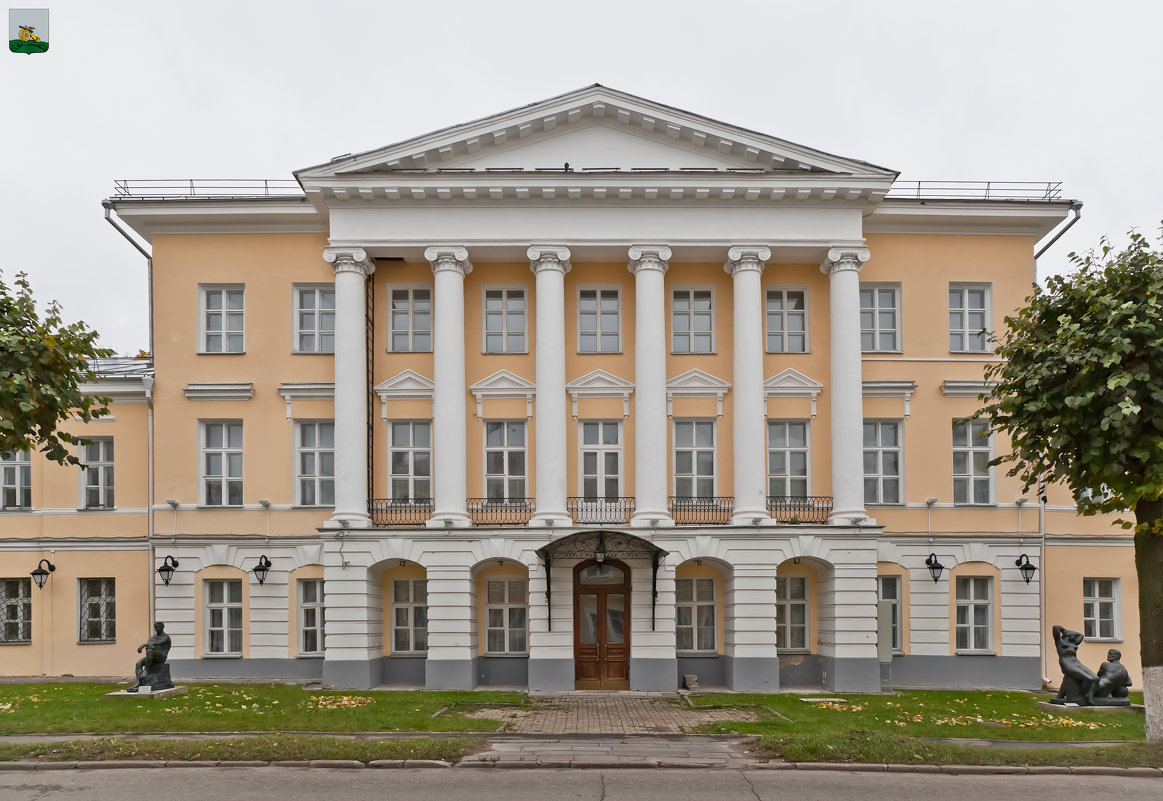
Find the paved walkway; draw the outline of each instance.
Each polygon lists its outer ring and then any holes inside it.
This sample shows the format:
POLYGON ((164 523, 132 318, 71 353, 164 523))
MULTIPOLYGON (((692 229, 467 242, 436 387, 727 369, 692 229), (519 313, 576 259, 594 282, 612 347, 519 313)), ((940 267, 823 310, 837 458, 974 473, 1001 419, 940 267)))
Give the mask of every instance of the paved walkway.
POLYGON ((470 713, 467 717, 496 719, 504 722, 501 731, 528 734, 560 735, 565 734, 611 734, 615 735, 652 734, 681 734, 707 723, 757 719, 753 713, 740 710, 694 710, 675 694, 664 697, 652 697, 573 695, 538 696, 538 704, 531 708, 484 707, 470 713))
POLYGON ((574 767, 750 768, 760 763, 748 754, 744 743, 739 740, 720 740, 703 737, 650 737, 634 739, 604 738, 585 739, 529 738, 490 742, 490 750, 463 758, 457 767, 524 767, 563 768, 574 767))

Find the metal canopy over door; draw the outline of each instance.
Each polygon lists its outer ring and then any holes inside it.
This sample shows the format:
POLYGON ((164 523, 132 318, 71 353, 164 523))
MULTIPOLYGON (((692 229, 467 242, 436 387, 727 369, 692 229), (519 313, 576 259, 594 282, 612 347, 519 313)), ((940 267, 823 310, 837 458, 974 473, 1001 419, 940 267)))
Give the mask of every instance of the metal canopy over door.
POLYGON ((629 689, 630 628, 629 624, 630 596, 630 570, 623 562, 588 560, 577 565, 574 570, 574 621, 575 689, 629 689))

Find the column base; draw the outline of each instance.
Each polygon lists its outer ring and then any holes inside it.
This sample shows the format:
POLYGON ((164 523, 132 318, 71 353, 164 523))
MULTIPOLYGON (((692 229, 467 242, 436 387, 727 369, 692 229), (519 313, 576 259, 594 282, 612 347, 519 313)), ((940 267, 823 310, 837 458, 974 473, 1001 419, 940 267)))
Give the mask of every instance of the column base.
POLYGON ((559 528, 571 528, 574 524, 572 517, 563 511, 538 511, 532 517, 529 524, 530 527, 559 528))
POLYGON ((435 512, 431 518, 425 524, 425 528, 448 529, 470 528, 473 526, 472 521, 465 512, 435 512))
POLYGON ((735 511, 729 523, 732 526, 765 527, 773 527, 779 525, 778 521, 770 515, 765 509, 757 508, 751 509, 739 509, 735 511))
POLYGON ((630 527, 635 528, 672 528, 676 525, 674 521, 667 512, 645 511, 635 512, 630 521, 630 527))
POLYGON ((330 529, 369 529, 373 527, 371 519, 368 515, 355 512, 335 512, 328 520, 324 522, 323 527, 330 529))

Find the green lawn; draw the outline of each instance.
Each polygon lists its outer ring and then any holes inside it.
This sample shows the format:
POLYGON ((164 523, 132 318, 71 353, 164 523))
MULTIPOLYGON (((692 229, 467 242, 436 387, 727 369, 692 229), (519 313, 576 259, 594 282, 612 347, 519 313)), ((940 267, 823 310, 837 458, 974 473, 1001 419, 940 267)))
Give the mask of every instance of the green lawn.
POLYGON ((66 732, 95 733, 290 731, 315 732, 411 731, 432 732, 486 732, 498 729, 499 721, 464 717, 459 711, 472 709, 458 704, 526 704, 524 694, 496 692, 362 691, 306 691, 299 686, 276 684, 190 684, 188 695, 156 700, 103 697, 108 692, 124 688, 120 685, 80 683, 52 683, 0 684, 0 732, 13 734, 66 732))

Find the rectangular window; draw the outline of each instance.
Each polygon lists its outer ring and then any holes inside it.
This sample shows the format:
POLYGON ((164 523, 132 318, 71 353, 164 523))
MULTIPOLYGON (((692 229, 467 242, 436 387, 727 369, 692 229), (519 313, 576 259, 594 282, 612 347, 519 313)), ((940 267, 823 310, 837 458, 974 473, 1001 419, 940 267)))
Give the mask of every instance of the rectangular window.
POLYGON ((715 488, 716 436, 714 421, 691 420, 675 420, 674 439, 675 496, 683 498, 713 498, 716 494, 715 488))
POLYGON ((206 618, 206 650, 207 654, 242 655, 243 646, 243 626, 242 581, 237 579, 205 580, 206 618))
POLYGON ((901 444, 901 423, 897 421, 864 421, 863 428, 864 496, 866 504, 893 504, 902 502, 902 490, 901 483, 903 454, 901 444))
POLYGON ((244 288, 240 285, 231 287, 201 287, 201 303, 202 353, 244 353, 244 288))
POLYGON ((991 459, 992 441, 986 421, 971 421, 955 425, 953 432, 953 475, 955 504, 992 504, 992 468, 988 465, 991 459))
POLYGON ((860 306, 861 348, 864 352, 887 351, 893 352, 901 350, 899 304, 899 287, 862 284, 860 288, 860 306))
POLYGON ((428 288, 402 288, 390 289, 390 317, 389 352, 432 352, 432 290, 428 288))
POLYGON ((488 579, 486 583, 486 595, 485 614, 487 623, 486 630, 486 652, 492 654, 510 654, 527 652, 527 582, 522 579, 488 579))
POLYGON ((526 489, 526 425, 524 421, 491 421, 485 423, 485 492, 487 500, 496 501, 525 499, 526 489))
POLYGON ((393 653, 425 652, 428 647, 427 620, 427 592, 425 579, 393 580, 392 625, 393 653))
POLYGON ((31 642, 31 577, 21 578, 0 578, 0 644, 23 644, 31 642))
POLYGON ((81 448, 82 463, 86 466, 81 471, 83 499, 83 509, 114 509, 114 443, 112 438, 95 438, 81 448))
POLYGON ((116 636, 115 578, 87 578, 80 580, 80 642, 115 642, 116 636))
POLYGON ((335 290, 331 287, 311 287, 297 286, 294 290, 296 307, 295 312, 295 353, 334 353, 335 331, 335 290))
POLYGON ((202 422, 203 433, 202 466, 203 502, 204 506, 243 506, 242 458, 242 438, 243 426, 241 421, 202 422))
POLYGON ((325 653, 325 624, 324 579, 302 579, 297 582, 299 586, 299 623, 300 635, 299 652, 304 655, 325 653))
POLYGON ((808 421, 768 421, 768 495, 772 497, 807 497, 809 493, 808 466, 808 421))
POLYGON ((894 652, 900 652, 902 648, 902 619, 901 596, 901 576, 877 576, 878 600, 889 602, 892 610, 891 617, 891 647, 894 652))
POLYGON ((334 460, 334 421, 302 421, 298 423, 297 456, 298 506, 334 506, 335 465, 334 460))
POLYGON ((31 507, 31 477, 30 454, 26 451, 8 451, 0 454, 0 510, 26 509, 31 507))
POLYGON ((949 288, 949 310, 950 350, 954 352, 989 352, 991 335, 987 329, 990 316, 989 311, 990 285, 963 285, 951 284, 949 288))
POLYGON ((616 289, 581 289, 579 292, 578 353, 616 353, 621 351, 620 326, 620 292, 616 289))
POLYGON ((713 652, 717 649, 716 630, 717 610, 714 589, 714 578, 696 578, 694 579, 676 579, 676 650, 681 651, 690 651, 713 652))
POLYGON ((688 353, 704 354, 714 352, 714 321, 713 292, 709 289, 676 289, 672 291, 672 352, 677 354, 688 353))
POLYGON ((527 353, 526 340, 526 305, 524 289, 499 288, 485 290, 484 328, 484 353, 527 353))
POLYGON ((992 578, 988 577, 957 577, 956 582, 956 651, 992 651, 992 607, 990 598, 992 578))
POLYGON ((1110 578, 1083 578, 1083 601, 1084 635, 1087 639, 1102 640, 1121 640, 1121 634, 1118 628, 1119 579, 1110 578))
POLYGON ((804 353, 808 351, 808 326, 807 293, 805 289, 768 289, 766 296, 766 352, 771 353, 804 353))
POLYGON ((800 576, 777 577, 776 597, 776 622, 777 650, 807 650, 808 615, 807 578, 800 576))
POLYGON ((621 423, 617 421, 581 421, 581 451, 580 490, 583 497, 589 499, 614 499, 621 496, 622 460, 621 423))
POLYGON ((432 497, 432 474, 431 421, 392 421, 390 425, 391 441, 389 456, 391 497, 393 501, 403 502, 412 501, 426 501, 432 497))

